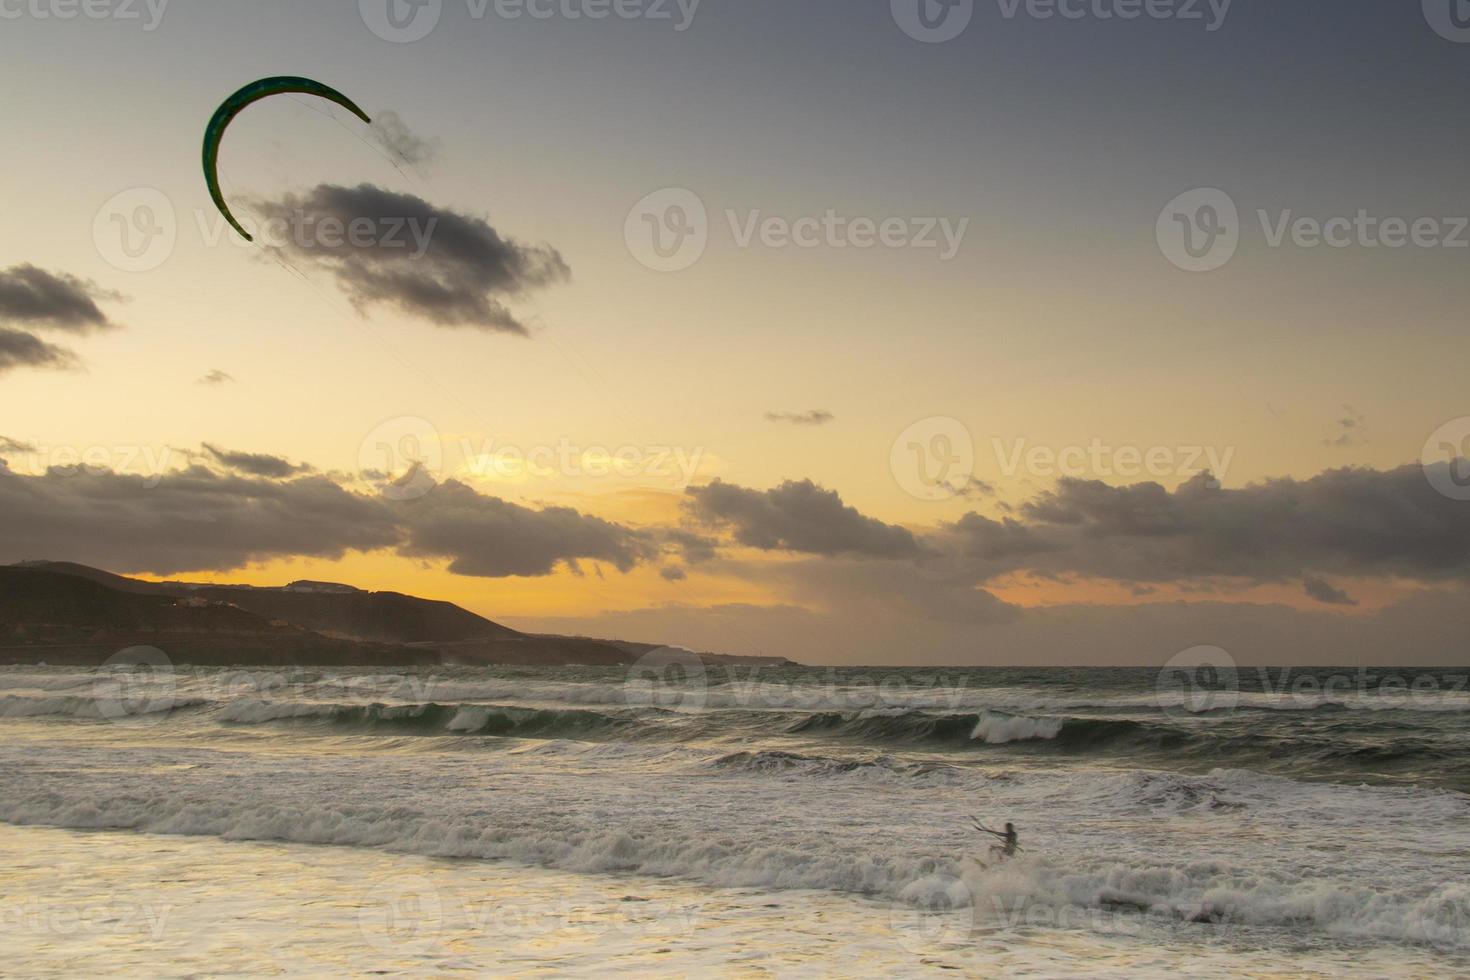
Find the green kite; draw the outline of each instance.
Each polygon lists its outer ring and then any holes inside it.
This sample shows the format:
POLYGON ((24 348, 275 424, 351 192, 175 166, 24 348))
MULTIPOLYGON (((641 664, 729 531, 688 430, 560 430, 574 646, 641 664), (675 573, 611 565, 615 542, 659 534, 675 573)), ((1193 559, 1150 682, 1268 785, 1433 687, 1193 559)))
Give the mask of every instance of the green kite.
POLYGON ((218 154, 224 132, 237 115, 251 104, 274 95, 293 93, 314 95, 334 102, 350 111, 366 123, 371 124, 371 118, 348 97, 325 84, 304 77, 279 76, 261 79, 243 87, 226 99, 215 112, 206 129, 203 146, 203 166, 206 182, 215 205, 233 228, 249 242, 254 238, 240 225, 231 212, 221 190, 218 177, 218 154))

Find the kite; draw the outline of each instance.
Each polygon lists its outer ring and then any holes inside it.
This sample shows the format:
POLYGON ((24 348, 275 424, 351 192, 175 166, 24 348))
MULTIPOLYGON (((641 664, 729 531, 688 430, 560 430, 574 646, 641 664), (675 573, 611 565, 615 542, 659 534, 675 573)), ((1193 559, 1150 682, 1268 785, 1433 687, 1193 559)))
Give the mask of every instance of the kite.
POLYGON ((371 118, 347 96, 325 84, 304 77, 279 76, 262 79, 245 86, 226 99, 215 112, 206 129, 203 146, 203 171, 213 202, 232 227, 249 242, 254 238, 243 228, 232 214, 220 188, 218 173, 218 154, 224 132, 237 115, 251 104, 274 95, 293 93, 313 95, 332 101, 353 113, 365 123, 371 125, 371 118))

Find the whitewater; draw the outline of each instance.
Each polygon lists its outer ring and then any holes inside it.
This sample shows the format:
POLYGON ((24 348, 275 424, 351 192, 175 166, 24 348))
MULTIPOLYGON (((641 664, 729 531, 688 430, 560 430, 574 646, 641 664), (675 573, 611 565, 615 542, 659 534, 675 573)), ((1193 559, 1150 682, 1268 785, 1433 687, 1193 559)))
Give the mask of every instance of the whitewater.
POLYGON ((1027 974, 1042 976, 1451 975, 1470 973, 1470 704, 1463 670, 1241 672, 1200 695, 1150 670, 840 669, 659 663, 657 669, 460 667, 405 671, 0 667, 0 857, 11 870, 0 917, 7 970, 26 976, 118 971, 140 975, 386 973, 651 972, 795 975, 1027 974), (1023 853, 996 863, 970 819, 1018 825, 1023 853))

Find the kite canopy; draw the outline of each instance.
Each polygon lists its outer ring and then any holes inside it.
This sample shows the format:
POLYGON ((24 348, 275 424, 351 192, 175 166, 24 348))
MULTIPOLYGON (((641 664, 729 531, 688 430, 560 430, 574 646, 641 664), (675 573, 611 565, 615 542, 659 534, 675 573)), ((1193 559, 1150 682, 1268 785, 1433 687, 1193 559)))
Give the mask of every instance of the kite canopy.
POLYGON ((203 146, 203 171, 213 202, 232 227, 249 242, 254 238, 242 227, 232 214, 220 188, 217 169, 219 149, 225 130, 239 113, 252 104, 270 96, 292 93, 314 95, 331 101, 349 110, 366 123, 371 124, 371 118, 347 96, 325 84, 304 77, 279 76, 261 79, 245 86, 226 99, 215 112, 206 129, 203 146))

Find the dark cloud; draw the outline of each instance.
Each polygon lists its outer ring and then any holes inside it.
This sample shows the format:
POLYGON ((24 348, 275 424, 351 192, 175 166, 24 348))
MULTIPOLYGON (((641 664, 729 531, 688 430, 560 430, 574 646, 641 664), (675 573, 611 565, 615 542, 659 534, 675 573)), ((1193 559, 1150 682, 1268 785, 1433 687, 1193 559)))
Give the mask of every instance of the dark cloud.
POLYGON ((204 442, 203 448, 210 458, 221 465, 241 473, 254 476, 277 479, 293 476, 311 471, 312 467, 306 464, 294 464, 282 457, 272 455, 225 450, 204 442))
POLYGON ((1346 592, 1335 587, 1322 578, 1314 576, 1306 576, 1303 580, 1303 591, 1310 597, 1324 604, 1350 606, 1357 606, 1357 601, 1351 598, 1346 592))
POLYGON ((53 273, 29 264, 20 264, 0 271, 0 373, 19 367, 64 369, 77 366, 78 360, 72 352, 43 340, 28 331, 39 329, 82 334, 114 326, 98 305, 98 300, 121 300, 120 294, 104 290, 92 282, 64 273, 53 273))
POLYGON ((501 499, 480 494, 468 486, 453 480, 441 484, 423 498, 404 502, 395 509, 407 535, 401 553, 413 557, 446 557, 452 560, 448 570, 457 574, 483 577, 536 576, 550 574, 559 563, 587 559, 605 561, 624 573, 640 562, 655 557, 658 549, 640 532, 560 506, 534 510, 501 499))
POLYGON ((0 373, 17 367, 68 368, 76 366, 77 358, 69 351, 48 343, 29 333, 0 327, 0 373))
POLYGON ((718 541, 711 537, 687 530, 676 529, 664 531, 664 537, 682 557, 686 564, 693 565, 712 560, 717 554, 718 541))
POLYGON ((686 571, 681 567, 672 565, 661 568, 659 573, 662 578, 672 582, 683 581, 688 578, 686 571))
POLYGON ((21 264, 0 271, 0 322, 27 324, 37 328, 47 328, 79 333, 85 333, 111 326, 110 322, 96 300, 119 300, 119 294, 103 290, 95 283, 64 273, 52 273, 29 264, 21 264))
POLYGON ((1324 445, 1342 448, 1366 444, 1368 440, 1366 432, 1366 417, 1351 405, 1343 404, 1344 415, 1334 422, 1331 435, 1324 440, 1324 445))
POLYGON ((950 527, 959 542, 959 550, 964 557, 990 561, 1011 561, 1020 557, 1035 555, 1057 546, 1032 529, 1011 517, 999 522, 971 511, 950 527))
POLYGON ((707 526, 729 528, 739 544, 769 550, 785 550, 822 555, 851 554, 885 558, 915 557, 922 551, 911 531, 864 516, 854 508, 844 504, 838 494, 808 481, 788 481, 773 490, 759 491, 717 481, 708 485, 688 488, 686 505, 694 518, 707 526))
POLYGON ((359 310, 383 304, 447 327, 467 327, 526 335, 528 330, 504 305, 503 300, 570 279, 570 270, 559 252, 547 245, 529 246, 505 237, 479 217, 436 207, 413 195, 396 193, 365 183, 353 188, 322 184, 307 192, 256 204, 267 217, 268 238, 293 261, 331 275, 359 310), (352 234, 355 220, 365 230, 352 234), (281 221, 291 230, 278 235, 281 221))
POLYGON ((83 467, 53 469, 41 476, 0 475, 0 547, 7 561, 32 558, 79 561, 121 572, 171 573, 239 567, 250 562, 288 556, 339 558, 350 550, 371 550, 396 544, 401 534, 379 502, 353 494, 320 476, 280 483, 219 473, 197 466, 160 476, 145 477, 83 467))
POLYGON ((427 164, 437 157, 441 147, 441 141, 434 139, 426 139, 414 133, 397 113, 391 110, 383 110, 375 114, 370 129, 380 144, 396 161, 415 166, 427 164))
POLYGON ((981 625, 1011 622, 1019 618, 1022 611, 975 584, 983 576, 961 563, 931 559, 916 561, 876 561, 850 556, 775 563, 724 563, 714 570, 731 572, 743 578, 781 586, 781 592, 804 606, 851 616, 898 621, 922 621, 981 625))
POLYGON ((225 372, 217 369, 212 369, 203 376, 198 379, 197 383, 206 386, 218 386, 230 383, 234 383, 237 379, 225 372))
POLYGON ((833 421, 835 417, 831 412, 823 410, 812 410, 804 412, 767 412, 765 418, 771 422, 804 426, 820 426, 825 425, 833 421))
POLYGON ((1001 557, 996 541, 1025 543, 1016 560, 1033 568, 1070 571, 1133 582, 1160 582, 1236 576, 1262 582, 1279 582, 1320 574, 1400 576, 1424 581, 1470 577, 1470 507, 1435 492, 1422 466, 1412 465, 1384 472, 1360 467, 1329 470, 1307 480, 1270 479, 1238 489, 1216 488, 1209 473, 1200 474, 1171 492, 1154 482, 1115 487, 1096 481, 1065 479, 1020 508, 1025 521, 1004 533, 985 521, 961 522, 940 536, 964 552, 1001 557))
MULTIPOLYGON (((192 466, 146 477, 87 467, 53 468, 41 476, 20 475, 0 466, 0 562, 37 558, 78 561, 122 572, 174 573, 238 568, 251 562, 283 557, 339 558, 350 551, 394 550, 407 557, 450 560, 449 570, 462 575, 490 577, 547 575, 561 562, 575 570, 579 559, 606 562, 623 571, 658 557, 659 549, 646 534, 560 506, 536 510, 480 494, 457 481, 429 487, 419 500, 397 501, 350 491, 324 474, 276 478, 192 466)), ((243 456, 259 470, 280 458, 210 451, 226 459, 243 456)))
POLYGON ((965 499, 978 499, 995 496, 997 490, 995 485, 970 475, 962 484, 950 484, 955 496, 965 499))
POLYGON ((23 454, 36 452, 37 448, 34 444, 14 439, 8 437, 0 436, 0 453, 23 454))

